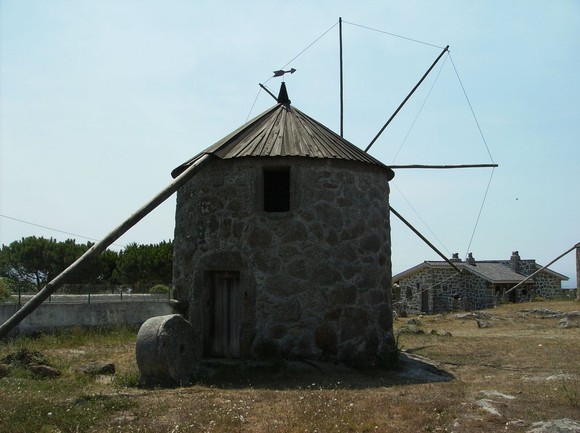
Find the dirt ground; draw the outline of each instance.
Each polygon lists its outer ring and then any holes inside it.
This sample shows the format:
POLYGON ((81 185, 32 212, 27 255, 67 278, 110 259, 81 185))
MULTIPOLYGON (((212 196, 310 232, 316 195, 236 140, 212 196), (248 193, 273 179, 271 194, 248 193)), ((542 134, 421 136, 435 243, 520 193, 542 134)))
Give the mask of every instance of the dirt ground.
POLYGON ((265 368, 248 365, 222 365, 211 378, 192 386, 168 389, 141 389, 136 386, 137 371, 134 356, 134 344, 129 340, 103 344, 71 343, 44 350, 63 371, 62 376, 19 398, 17 390, 34 388, 34 383, 0 378, 0 387, 6 392, 0 398, 0 431, 25 431, 23 427, 8 428, 4 421, 45 415, 46 423, 41 431, 138 432, 424 432, 580 432, 580 304, 575 301, 507 304, 495 309, 477 312, 395 318, 395 328, 402 353, 400 370, 394 371, 356 371, 333 365, 297 362, 265 368), (80 382, 74 370, 79 363, 95 360, 115 363, 117 378, 110 379, 100 376, 80 382), (85 412, 93 414, 93 421, 82 424, 73 420, 85 412), (26 406, 17 406, 21 398, 33 403, 26 406), (557 422, 561 430, 549 426, 549 422, 557 422))

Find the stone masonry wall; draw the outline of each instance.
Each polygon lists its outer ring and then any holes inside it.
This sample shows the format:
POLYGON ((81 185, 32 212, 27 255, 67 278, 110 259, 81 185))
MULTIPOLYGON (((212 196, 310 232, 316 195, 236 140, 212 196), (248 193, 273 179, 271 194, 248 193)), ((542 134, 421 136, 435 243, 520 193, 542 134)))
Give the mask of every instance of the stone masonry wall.
POLYGON ((387 173, 383 169, 371 165, 346 161, 295 157, 291 158, 243 158, 214 161, 195 176, 178 192, 174 249, 174 298, 190 303, 187 315, 196 330, 195 342, 198 358, 205 356, 209 337, 208 312, 210 286, 208 272, 218 270, 239 272, 242 295, 240 349, 240 358, 263 358, 274 357, 336 360, 359 365, 374 365, 387 362, 393 353, 394 343, 392 333, 390 235, 387 173), (284 167, 290 166, 291 193, 290 212, 263 212, 262 175, 263 167, 284 167))
MULTIPOLYGON (((545 299, 555 299, 558 295, 559 291, 561 288, 561 280, 547 272, 543 271, 533 277, 534 284, 533 285, 533 292, 530 296, 536 295, 544 298, 545 299)), ((534 259, 524 259, 520 261, 520 266, 518 272, 524 276, 528 276, 537 271, 539 267, 534 259)), ((500 262, 504 265, 510 267, 511 263, 509 260, 500 262)))
POLYGON ((472 310, 494 307, 494 297, 492 291, 487 286, 486 282, 472 274, 466 273, 459 275, 452 269, 438 268, 434 267, 425 269, 399 281, 402 302, 406 303, 406 311, 415 314, 422 312, 427 313, 442 313, 460 309, 465 310, 472 310), (428 299, 429 305, 427 310, 422 309, 422 302, 421 293, 424 289, 428 291, 428 299))

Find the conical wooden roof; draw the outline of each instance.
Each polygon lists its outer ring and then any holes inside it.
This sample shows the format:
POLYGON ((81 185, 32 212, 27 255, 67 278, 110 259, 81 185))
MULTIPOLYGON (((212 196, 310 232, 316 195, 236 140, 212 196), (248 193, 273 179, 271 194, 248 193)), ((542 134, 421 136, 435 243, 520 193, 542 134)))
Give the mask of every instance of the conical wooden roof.
POLYGON ((222 159, 246 157, 304 157, 328 159, 338 159, 363 162, 381 167, 388 171, 389 181, 394 175, 393 171, 379 161, 331 130, 291 105, 283 85, 278 99, 280 102, 183 164, 172 171, 172 176, 176 177, 204 154, 211 154, 222 159))

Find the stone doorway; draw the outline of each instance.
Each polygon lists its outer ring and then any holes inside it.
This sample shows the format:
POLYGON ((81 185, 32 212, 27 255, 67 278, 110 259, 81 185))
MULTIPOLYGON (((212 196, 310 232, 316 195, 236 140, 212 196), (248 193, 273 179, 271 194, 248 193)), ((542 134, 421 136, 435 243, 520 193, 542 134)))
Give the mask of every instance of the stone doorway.
POLYGON ((421 312, 424 313, 429 313, 429 289, 424 289, 420 291, 421 295, 421 312))
POLYGON ((212 305, 210 322, 212 326, 210 336, 210 356, 225 358, 239 358, 240 354, 240 272, 230 271, 217 271, 211 273, 211 303, 212 305))

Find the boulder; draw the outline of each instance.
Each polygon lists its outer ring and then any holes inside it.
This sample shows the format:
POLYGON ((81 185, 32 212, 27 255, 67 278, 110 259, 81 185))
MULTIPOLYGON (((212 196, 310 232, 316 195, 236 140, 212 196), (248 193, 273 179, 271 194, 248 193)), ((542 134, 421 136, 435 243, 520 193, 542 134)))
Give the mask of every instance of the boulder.
POLYGON ((575 319, 568 316, 563 318, 558 322, 558 326, 561 328, 567 329, 572 328, 576 328, 580 327, 580 321, 576 320, 575 319))
POLYGON ((61 375, 60 371, 52 367, 45 365, 39 364, 41 365, 32 364, 27 367, 30 371, 38 377, 45 379, 51 379, 59 377, 61 375))
POLYGON ((115 365, 112 363, 100 362, 96 361, 92 361, 85 365, 80 366, 78 369, 79 372, 90 376, 103 375, 111 375, 115 374, 115 365))
POLYGON ((488 320, 476 319, 476 322, 478 326, 478 328, 487 328, 492 327, 492 323, 488 320))
POLYGON ((552 420, 544 422, 537 422, 532 425, 533 428, 526 433, 576 433, 580 431, 580 422, 572 420, 567 418, 562 418, 564 419, 552 420))

